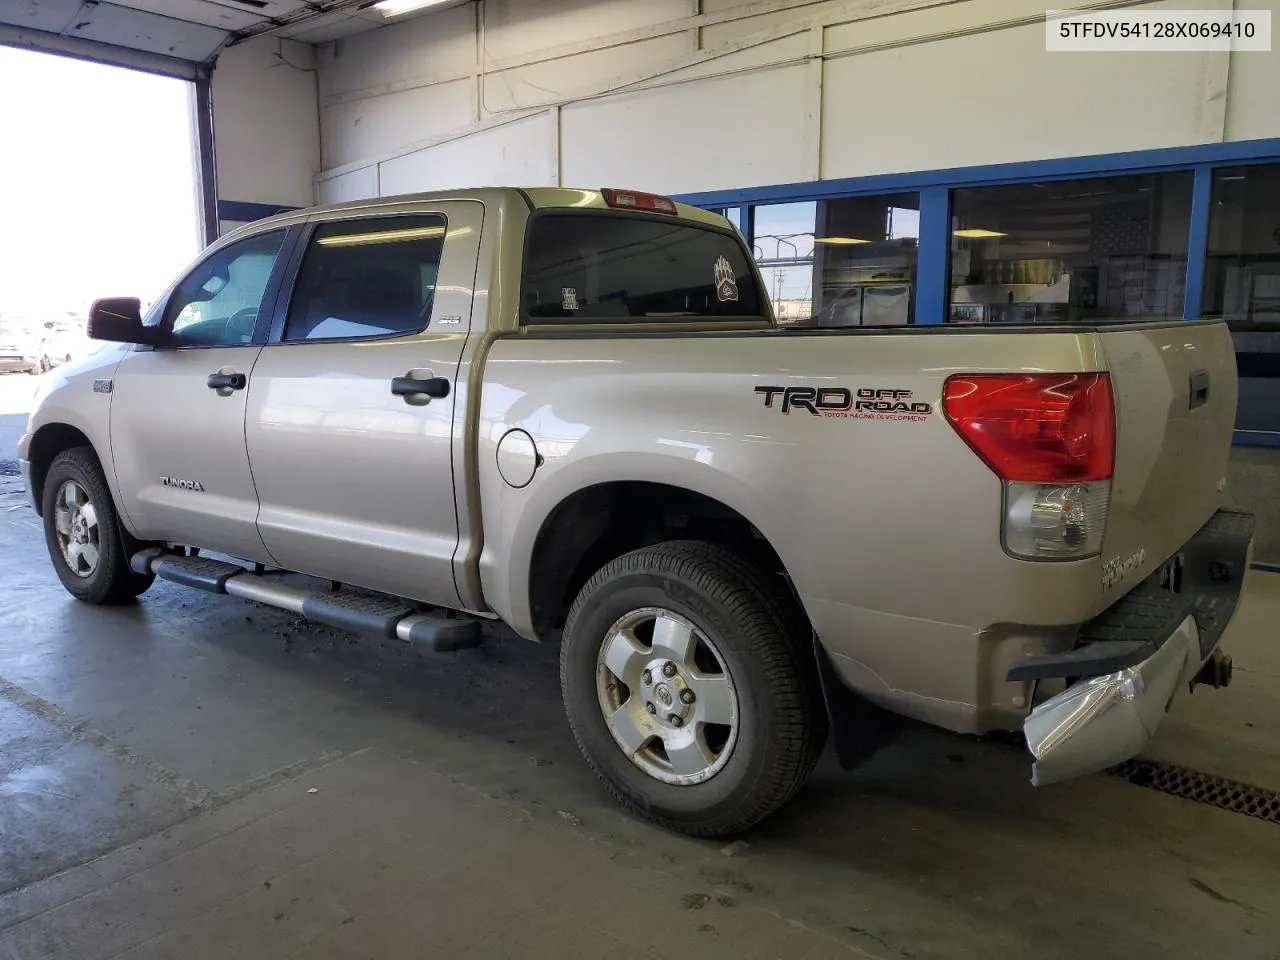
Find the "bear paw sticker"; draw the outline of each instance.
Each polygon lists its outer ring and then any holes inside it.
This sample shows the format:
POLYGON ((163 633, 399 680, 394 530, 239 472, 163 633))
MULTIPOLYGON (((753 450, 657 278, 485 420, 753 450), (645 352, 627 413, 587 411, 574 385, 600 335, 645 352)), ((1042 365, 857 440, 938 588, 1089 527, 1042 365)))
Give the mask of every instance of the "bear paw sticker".
POLYGON ((714 272, 716 295, 721 302, 736 302, 738 298, 738 290, 735 272, 731 263, 722 255, 715 261, 714 272))

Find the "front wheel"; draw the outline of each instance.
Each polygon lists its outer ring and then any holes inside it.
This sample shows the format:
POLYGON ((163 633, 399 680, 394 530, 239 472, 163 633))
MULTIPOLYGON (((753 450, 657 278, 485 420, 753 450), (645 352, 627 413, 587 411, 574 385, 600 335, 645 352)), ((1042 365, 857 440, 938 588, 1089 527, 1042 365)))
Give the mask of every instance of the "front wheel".
POLYGON ((47 546, 56 572, 65 588, 77 599, 94 604, 120 603, 134 598, 150 587, 155 577, 132 572, 110 493, 99 462, 91 449, 82 447, 64 451, 54 459, 48 471, 43 488, 43 515, 47 546))
POLYGON ((783 804, 802 784, 822 749, 826 728, 807 622, 782 583, 727 550, 708 543, 681 540, 643 548, 612 561, 591 578, 575 601, 566 624, 561 655, 561 681, 566 710, 581 751, 615 798, 628 808, 668 828, 699 836, 721 836, 747 829, 783 804))

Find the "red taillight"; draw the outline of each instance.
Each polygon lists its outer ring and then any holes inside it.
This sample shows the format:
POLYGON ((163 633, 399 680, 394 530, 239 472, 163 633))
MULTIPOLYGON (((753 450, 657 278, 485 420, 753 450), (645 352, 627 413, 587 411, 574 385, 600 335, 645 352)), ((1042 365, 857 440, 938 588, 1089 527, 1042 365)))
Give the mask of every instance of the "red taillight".
POLYGON ((1005 481, 1049 484, 1082 483, 1111 478, 1114 467, 1115 414, 1109 375, 1094 374, 1006 375, 959 375, 949 378, 944 387, 943 408, 947 419, 971 448, 1005 481))
POLYGON ((653 194, 604 188, 601 192, 606 203, 610 207, 668 214, 674 214, 678 213, 676 203, 669 198, 653 194))

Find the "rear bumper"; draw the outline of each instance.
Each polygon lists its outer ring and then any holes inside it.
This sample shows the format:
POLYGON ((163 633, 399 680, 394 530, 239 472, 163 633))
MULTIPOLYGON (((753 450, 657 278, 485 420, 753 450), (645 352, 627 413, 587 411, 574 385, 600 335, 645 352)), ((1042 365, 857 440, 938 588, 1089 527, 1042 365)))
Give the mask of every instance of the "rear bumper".
POLYGON ((1254 517, 1246 512, 1220 510, 1179 553, 1177 577, 1162 571, 1082 628, 1078 645, 1067 653, 1021 661, 1008 671, 1008 680, 1067 679, 1071 684, 1062 692, 1035 707, 1023 723, 1028 746, 1035 759, 1032 783, 1042 785, 1101 770, 1135 756, 1153 735, 1182 684, 1190 683, 1214 652, 1236 609, 1252 555, 1254 517))
POLYGON ((38 367, 38 361, 34 362, 20 358, 0 358, 0 373, 26 373, 38 367))

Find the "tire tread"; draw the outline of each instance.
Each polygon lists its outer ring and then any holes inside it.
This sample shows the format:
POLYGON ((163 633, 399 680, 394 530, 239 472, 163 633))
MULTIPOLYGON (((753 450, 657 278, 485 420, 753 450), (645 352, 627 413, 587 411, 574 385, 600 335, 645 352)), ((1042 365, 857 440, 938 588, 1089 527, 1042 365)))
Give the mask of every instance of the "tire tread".
POLYGON ((78 582, 69 571, 64 575, 63 562, 56 552, 56 540, 51 532, 54 520, 48 500, 45 504, 46 540, 55 569, 67 590, 79 600, 96 605, 115 605, 132 601, 154 583, 154 576, 139 574, 131 570, 114 503, 99 460, 92 448, 83 446, 69 449, 55 457, 46 476, 44 495, 62 481, 54 480, 62 466, 68 465, 81 474, 80 479, 97 509, 99 517, 100 563, 105 565, 106 573, 97 583, 82 589, 84 581, 78 582))
MULTIPOLYGON (((623 791, 595 764, 571 715, 569 721, 581 752, 616 801, 661 826, 691 835, 709 837, 732 835, 751 827, 788 801, 803 783, 818 760, 825 742, 826 719, 812 647, 812 631, 802 610, 781 581, 773 584, 765 570, 732 552, 708 541, 669 541, 636 550, 609 563, 589 579, 570 610, 564 633, 569 636, 585 599, 617 577, 638 572, 670 576, 695 587, 720 606, 747 637, 774 697, 768 734, 781 760, 764 770, 760 780, 735 809, 713 820, 689 821, 656 816, 623 791)), ((561 649, 562 676, 567 666, 567 643, 561 649)))

